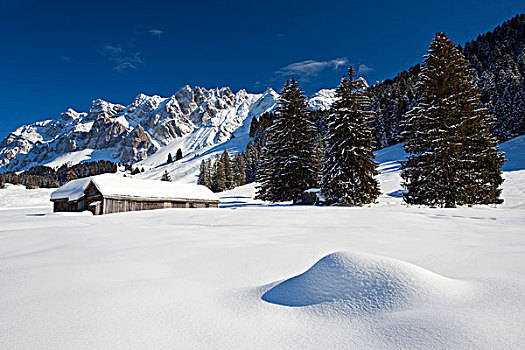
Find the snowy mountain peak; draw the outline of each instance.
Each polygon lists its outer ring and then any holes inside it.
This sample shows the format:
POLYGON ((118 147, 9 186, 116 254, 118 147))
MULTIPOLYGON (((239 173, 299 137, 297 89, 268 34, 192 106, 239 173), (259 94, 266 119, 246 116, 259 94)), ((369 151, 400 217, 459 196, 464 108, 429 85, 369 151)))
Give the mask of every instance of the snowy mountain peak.
POLYGON ((311 96, 308 102, 308 108, 311 110, 328 110, 333 103, 336 99, 336 89, 321 89, 316 93, 311 96))
POLYGON ((118 104, 114 104, 104 100, 100 99, 95 99, 92 103, 89 111, 87 116, 90 120, 94 120, 101 116, 105 117, 106 116, 113 116, 120 112, 124 109, 124 106, 118 104))
POLYGON ((77 119, 81 116, 85 116, 85 113, 80 113, 71 108, 68 108, 66 112, 61 113, 60 118, 62 120, 68 122, 77 119))
POLYGON ((136 107, 141 105, 146 102, 149 98, 150 97, 142 93, 139 93, 134 99, 130 105, 128 105, 128 109, 132 107, 136 107))
POLYGON ((279 96, 278 92, 276 92, 273 88, 269 87, 268 87, 263 94, 264 95, 270 95, 276 97, 274 98, 278 98, 279 96))

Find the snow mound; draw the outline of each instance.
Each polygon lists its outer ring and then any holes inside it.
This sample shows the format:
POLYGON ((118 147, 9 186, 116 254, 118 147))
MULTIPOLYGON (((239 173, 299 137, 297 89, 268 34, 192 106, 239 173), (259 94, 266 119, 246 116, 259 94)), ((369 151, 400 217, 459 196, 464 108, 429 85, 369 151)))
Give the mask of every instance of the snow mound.
POLYGON ((280 305, 296 307, 313 305, 330 302, 342 302, 352 309, 362 312, 371 312, 385 310, 397 310, 415 307, 424 303, 444 299, 455 298, 465 293, 469 286, 467 282, 451 279, 406 262, 385 257, 347 252, 337 252, 325 256, 304 273, 283 281, 267 291, 262 297, 264 301, 280 305))

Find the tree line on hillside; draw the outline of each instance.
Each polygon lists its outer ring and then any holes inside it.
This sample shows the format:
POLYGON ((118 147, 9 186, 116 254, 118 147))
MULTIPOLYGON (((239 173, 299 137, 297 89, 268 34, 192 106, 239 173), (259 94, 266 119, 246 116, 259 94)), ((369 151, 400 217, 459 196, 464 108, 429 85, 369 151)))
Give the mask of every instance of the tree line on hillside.
MULTIPOLYGON (((411 72, 417 76, 414 95, 419 96, 416 103, 406 111, 400 129, 405 149, 409 156, 402 164, 403 185, 407 189, 403 199, 409 204, 449 207, 463 205, 500 203, 501 168, 504 158, 497 145, 497 139, 492 133, 498 119, 489 112, 490 105, 484 103, 476 79, 469 71, 469 63, 462 50, 453 44, 444 33, 438 33, 434 38, 422 65, 411 72)), ((320 186, 326 205, 361 205, 374 202, 380 194, 379 185, 375 177, 378 173, 373 151, 379 142, 373 137, 377 123, 377 113, 370 107, 374 104, 373 89, 367 88, 363 80, 357 78, 354 70, 351 66, 336 91, 336 101, 327 114, 313 113, 307 109, 306 97, 295 79, 286 82, 275 113, 263 115, 252 124, 250 134, 262 149, 255 178, 259 183, 257 198, 273 202, 291 201, 300 203, 304 190, 320 186)), ((199 181, 217 191, 225 190, 240 184, 235 181, 235 171, 226 151, 212 165, 211 160, 203 161, 199 181), (214 177, 222 180, 214 183, 214 177)))
POLYGON ((254 182, 258 177, 259 165, 259 161, 261 153, 261 147, 249 142, 244 153, 239 153, 233 156, 225 150, 221 155, 217 155, 214 160, 208 159, 202 161, 200 166, 199 173, 198 184, 206 186, 215 192, 220 192, 250 183, 254 182))
POLYGON ((39 166, 33 167, 20 173, 10 172, 0 174, 0 189, 5 183, 18 184, 24 185, 28 188, 55 188, 71 180, 106 173, 116 173, 118 164, 114 162, 103 160, 98 161, 87 162, 74 165, 65 164, 56 169, 46 166, 39 166))

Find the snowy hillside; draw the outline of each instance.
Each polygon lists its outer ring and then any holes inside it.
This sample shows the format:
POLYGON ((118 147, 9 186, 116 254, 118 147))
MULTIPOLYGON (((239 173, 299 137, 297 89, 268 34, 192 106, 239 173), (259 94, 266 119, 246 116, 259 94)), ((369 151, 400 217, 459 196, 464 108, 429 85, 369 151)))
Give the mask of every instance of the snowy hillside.
POLYGON ((173 141, 156 153, 142 161, 137 163, 136 166, 145 169, 145 172, 135 175, 135 177, 160 180, 165 170, 169 172, 172 182, 192 183, 196 183, 198 178, 200 162, 204 159, 213 158, 217 155, 221 154, 226 150, 231 154, 235 154, 244 151, 249 141, 249 125, 244 125, 235 132, 235 137, 225 142, 201 148, 189 153, 183 155, 181 160, 168 164, 166 162, 169 152, 173 156, 179 148, 186 150, 191 148, 194 143, 202 137, 206 137, 206 130, 199 129, 192 133, 179 139, 173 141))
MULTIPOLYGON (((261 94, 254 94, 241 90, 234 94, 229 88, 206 89, 186 86, 170 97, 150 96, 140 94, 127 106, 111 103, 100 99, 93 101, 89 112, 79 112, 69 109, 56 120, 49 120, 22 126, 8 135, 0 144, 0 171, 22 170, 37 165, 47 165, 55 168, 66 163, 77 164, 85 161, 106 160, 127 163, 134 163, 142 161, 141 166, 157 166, 165 162, 169 152, 174 155, 179 147, 186 154, 195 154, 228 141, 233 137, 240 137, 246 140, 252 118, 275 108, 279 95, 270 88, 261 94)), ((324 89, 313 95, 309 101, 309 110, 327 109, 335 98, 334 91, 324 89)))
POLYGON ((48 189, 26 190, 16 185, 0 191, 0 311, 0 349, 144 348, 297 349, 342 348, 347 349, 518 349, 525 343, 522 322, 525 317, 525 152, 524 136, 501 145, 510 165, 504 173, 503 205, 450 208, 407 207, 401 203, 398 164, 405 154, 399 144, 377 152, 377 158, 381 163, 379 179, 383 193, 378 203, 358 208, 295 206, 286 203, 273 205, 254 199, 254 183, 221 194, 222 209, 172 209, 116 214, 96 217, 82 213, 52 213, 48 189))

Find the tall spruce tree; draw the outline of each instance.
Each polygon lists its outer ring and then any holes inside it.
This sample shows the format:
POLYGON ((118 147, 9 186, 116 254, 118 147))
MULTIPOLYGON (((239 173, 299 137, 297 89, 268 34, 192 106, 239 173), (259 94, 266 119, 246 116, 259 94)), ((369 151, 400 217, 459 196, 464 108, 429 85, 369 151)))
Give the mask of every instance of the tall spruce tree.
POLYGON ((207 169, 207 161, 203 159, 201 162, 199 170, 198 184, 201 185, 208 187, 210 187, 210 184, 207 177, 208 172, 207 169))
POLYGON ((226 189, 231 189, 235 187, 234 184, 234 177, 232 164, 231 159, 227 151, 225 150, 222 155, 221 158, 222 164, 224 165, 225 185, 226 189))
POLYGON ((224 164, 223 159, 221 156, 217 156, 214 165, 214 171, 212 179, 212 191, 215 192, 221 192, 227 190, 226 183, 225 168, 224 164))
POLYGON ((180 160, 180 158, 181 160, 183 156, 182 154, 182 150, 179 148, 176 153, 175 160, 176 161, 180 160))
POLYGON ((244 155, 242 154, 237 154, 234 158, 233 162, 234 178, 234 186, 242 186, 246 184, 246 168, 245 164, 244 155))
POLYGON ((321 185, 322 177, 322 167, 325 147, 322 134, 318 134, 315 143, 312 156, 313 158, 313 163, 316 173, 315 182, 315 186, 318 187, 321 185))
POLYGON ((407 192, 404 196, 406 203, 445 207, 454 207, 458 205, 499 203, 500 187, 502 182, 501 169, 505 159, 498 151, 497 140, 490 134, 495 124, 495 119, 480 102, 480 93, 475 81, 469 73, 468 63, 463 54, 444 33, 438 33, 431 44, 419 76, 419 91, 421 98, 417 105, 407 115, 403 135, 405 143, 404 148, 409 155, 406 161, 402 163, 402 176, 407 192))
POLYGON ((267 138, 259 170, 261 184, 258 188, 257 198, 274 202, 288 201, 292 200, 296 202, 300 200, 303 191, 315 185, 316 173, 312 160, 311 153, 313 142, 314 123, 309 118, 306 99, 302 89, 298 87, 297 81, 293 78, 285 83, 279 102, 272 125, 268 130, 267 138))
POLYGON ((213 167, 211 158, 208 158, 205 163, 205 174, 204 178, 207 184, 206 186, 211 189, 212 189, 212 173, 213 167))
POLYGON ((257 181, 260 155, 260 149, 258 145, 253 145, 251 141, 247 145, 245 152, 246 178, 246 183, 251 183, 257 181))
POLYGON ((327 204, 344 205, 361 205, 374 202, 380 193, 378 183, 374 176, 378 174, 376 169, 377 163, 373 161, 374 156, 373 151, 372 125, 374 121, 375 113, 369 111, 371 101, 367 93, 365 83, 360 79, 356 79, 354 68, 350 67, 348 71, 348 79, 345 75, 336 91, 337 100, 333 104, 331 113, 328 119, 328 130, 325 139, 327 146, 324 156, 321 188, 327 204))

